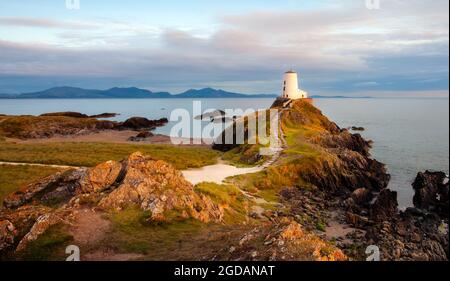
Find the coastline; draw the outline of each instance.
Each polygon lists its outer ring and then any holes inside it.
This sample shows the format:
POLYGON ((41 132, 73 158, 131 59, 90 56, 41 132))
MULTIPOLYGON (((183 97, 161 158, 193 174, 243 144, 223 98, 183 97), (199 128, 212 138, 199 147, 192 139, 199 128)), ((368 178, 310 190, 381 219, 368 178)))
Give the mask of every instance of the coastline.
MULTIPOLYGON (((178 182, 192 198, 202 198, 204 211, 193 210, 180 217, 193 216, 195 220, 221 222, 233 220, 224 224, 236 230, 233 239, 240 237, 237 244, 217 245, 213 256, 205 255, 202 259, 233 260, 237 258, 247 260, 265 260, 282 249, 266 239, 279 232, 288 233, 292 230, 296 234, 282 243, 291 243, 294 248, 300 243, 333 249, 331 253, 314 257, 308 251, 300 253, 309 259, 342 260, 363 260, 365 247, 372 242, 382 247, 383 260, 400 259, 408 260, 422 258, 440 260, 444 258, 435 239, 429 238, 427 227, 431 224, 437 227, 439 220, 427 218, 424 211, 410 210, 399 213, 397 209, 396 194, 386 188, 389 177, 383 164, 370 157, 371 144, 358 134, 352 134, 327 119, 322 113, 309 103, 298 102, 292 108, 282 112, 282 128, 286 134, 287 148, 267 169, 250 168, 254 173, 235 174, 225 182, 201 183, 202 179, 186 180, 179 171, 173 171, 168 164, 136 153, 121 162, 108 161, 92 168, 79 168, 68 174, 55 175, 43 182, 37 190, 35 185, 26 186, 21 192, 11 195, 5 200, 7 209, 3 209, 0 217, 14 225, 16 220, 22 216, 22 211, 39 207, 38 202, 46 202, 48 196, 57 196, 64 204, 55 206, 52 212, 77 212, 86 206, 73 203, 85 196, 100 197, 92 201, 96 215, 108 215, 111 211, 103 205, 95 205, 108 199, 108 206, 120 206, 120 212, 124 210, 120 202, 134 203, 136 199, 128 198, 128 193, 121 193, 121 189, 134 188, 132 183, 149 180, 148 184, 140 188, 144 197, 153 195, 154 182, 160 182, 161 186, 173 181, 178 182), (42 190, 46 190, 55 182, 70 183, 76 177, 75 186, 83 186, 87 175, 96 175, 88 186, 102 185, 105 190, 99 194, 91 190, 84 194, 48 191, 49 195, 42 196, 42 190), (111 171, 119 171, 130 168, 130 176, 139 177, 128 182, 117 178, 118 173, 109 180, 111 171), (416 226, 415 234, 419 231, 419 238, 410 236, 408 230, 411 224, 416 226), (419 245, 424 241, 433 244, 435 248, 429 251, 419 245), (151 174, 152 169, 160 171, 161 167, 164 180, 151 174), (255 239, 264 241, 262 245, 252 246, 255 239), (36 197, 36 203, 29 203, 28 196, 36 197), (396 229, 400 224, 407 230, 400 232, 396 229), (236 191, 244 197, 235 202, 239 197, 236 191), (247 247, 258 247, 250 252, 247 247), (111 181, 118 183, 110 188, 111 181), (229 211, 232 215, 227 217, 229 211)), ((162 223, 171 222, 173 213, 178 211, 162 203, 165 208, 152 204, 152 213, 162 215, 154 218, 162 223)), ((255 161, 259 158, 254 156, 255 150, 250 146, 244 146, 228 152, 236 155, 237 161, 255 161)), ((72 136, 57 136, 45 139, 24 140, 22 144, 28 145, 49 143, 74 142, 72 136)), ((74 137, 79 143, 90 142, 94 139, 111 136, 112 130, 98 133, 74 137)), ((161 202, 172 202, 179 195, 171 191, 179 189, 175 186, 166 187, 164 195, 156 194, 161 202)), ((34 240, 27 241, 28 237, 39 237, 42 233, 35 234, 33 229, 41 224, 32 220, 28 230, 30 235, 21 238, 20 248, 34 240)), ((137 131, 116 131, 114 137, 122 141, 137 131)), ((280 260, 301 258, 298 252, 291 252, 286 256, 276 254, 275 258, 280 260)), ((52 225, 64 223, 57 219, 46 222, 45 230, 52 225)), ((44 215, 48 210, 41 210, 36 215, 35 220, 44 215)), ((114 254, 135 257, 129 252, 119 252, 114 254)), ((77 224, 80 218, 74 216, 72 223, 77 224)), ((72 185, 62 184, 62 191, 72 185)), ((189 203, 184 208, 193 208, 189 203)), ((192 241, 184 241, 187 246, 192 241)), ((96 252, 88 255, 98 256, 96 252)), ((143 203, 137 206, 148 206, 143 203)))

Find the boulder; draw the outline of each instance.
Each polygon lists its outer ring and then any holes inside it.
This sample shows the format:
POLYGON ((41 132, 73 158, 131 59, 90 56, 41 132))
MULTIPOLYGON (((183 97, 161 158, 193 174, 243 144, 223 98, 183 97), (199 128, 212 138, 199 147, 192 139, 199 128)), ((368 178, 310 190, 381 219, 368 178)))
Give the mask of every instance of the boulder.
POLYGON ((143 132, 139 132, 136 136, 128 138, 129 141, 139 142, 140 141, 144 141, 149 138, 153 137, 155 135, 152 132, 148 131, 141 131, 143 132))
POLYGON ((398 208, 397 210, 398 205, 397 198, 397 192, 387 189, 383 189, 378 195, 375 200, 371 205, 370 210, 370 219, 377 222, 386 221, 391 219, 397 214, 398 208))
POLYGON ((419 172, 415 180, 412 185, 415 192, 413 199, 414 206, 421 209, 437 212, 440 215, 448 217, 449 211, 449 184, 447 175, 443 172, 434 172, 426 171, 425 173, 419 172))
POLYGON ((133 205, 138 206, 142 209, 150 212, 150 220, 157 221, 165 221, 173 219, 174 213, 176 218, 184 219, 189 218, 194 218, 204 222, 218 222, 222 221, 223 215, 223 211, 207 197, 194 192, 193 185, 186 181, 180 172, 165 162, 150 159, 138 152, 131 155, 123 164, 126 169, 124 177, 118 187, 100 201, 99 206, 110 210, 110 208, 119 210, 133 205))
POLYGON ((168 123, 168 119, 166 118, 162 118, 158 120, 150 120, 146 118, 142 117, 133 117, 128 119, 124 122, 121 125, 122 128, 127 129, 139 130, 142 129, 153 129, 156 127, 163 126, 168 123))
POLYGON ((80 180, 78 193, 84 193, 101 192, 109 188, 113 184, 117 181, 122 171, 122 166, 120 162, 114 161, 109 161, 102 163, 93 168, 86 170, 83 176, 80 180))

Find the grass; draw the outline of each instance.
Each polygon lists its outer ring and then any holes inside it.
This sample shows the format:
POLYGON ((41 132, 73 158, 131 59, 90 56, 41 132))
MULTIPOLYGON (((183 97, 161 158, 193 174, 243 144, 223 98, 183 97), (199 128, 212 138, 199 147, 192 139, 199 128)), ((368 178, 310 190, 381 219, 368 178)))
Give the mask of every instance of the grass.
POLYGON ((70 245, 73 240, 72 236, 68 234, 64 225, 58 224, 49 227, 46 231, 35 240, 29 243, 25 250, 24 250, 17 255, 18 260, 35 261, 64 261, 66 256, 65 251, 66 247, 70 245))
POLYGON ((133 152, 140 151, 146 155, 157 159, 166 161, 178 169, 196 168, 208 165, 216 164, 216 160, 220 153, 209 148, 205 147, 180 147, 169 145, 155 145, 151 144, 147 145, 123 144, 105 143, 59 143, 37 144, 26 144, 2 143, 0 147, 0 161, 49 164, 75 166, 83 166, 90 167, 109 160, 121 160, 125 158, 133 152))
POLYGON ((231 164, 238 167, 252 167, 263 163, 269 158, 266 156, 259 157, 259 151, 262 145, 258 144, 245 144, 237 147, 223 154, 222 159, 227 161, 231 164))
POLYGON ((162 251, 169 248, 176 247, 178 241, 187 235, 194 234, 202 228, 202 223, 195 220, 189 220, 185 221, 160 224, 151 223, 147 221, 149 214, 135 207, 126 209, 119 212, 115 212, 107 215, 108 219, 112 222, 112 230, 101 244, 116 247, 120 252, 127 253, 135 253, 145 255, 158 255, 157 251, 162 251))
POLYGON ((225 211, 225 215, 224 219, 226 223, 238 223, 244 221, 247 217, 248 202, 240 190, 236 187, 232 185, 218 185, 220 184, 206 182, 195 185, 195 191, 208 196, 217 204, 224 207, 225 211))
POLYGON ((0 165, 0 207, 2 206, 4 197, 13 192, 17 190, 22 186, 29 183, 33 182, 39 179, 50 175, 60 170, 60 169, 48 167, 23 166, 0 165))

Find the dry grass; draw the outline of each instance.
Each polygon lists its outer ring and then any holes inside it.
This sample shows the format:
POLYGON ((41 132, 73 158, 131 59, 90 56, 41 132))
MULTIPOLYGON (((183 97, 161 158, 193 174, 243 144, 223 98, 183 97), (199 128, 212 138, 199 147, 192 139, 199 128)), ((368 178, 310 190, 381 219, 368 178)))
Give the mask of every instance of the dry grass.
POLYGON ((9 194, 17 190, 22 186, 33 182, 39 179, 50 175, 59 171, 61 169, 47 167, 25 166, 20 166, 0 165, 0 207, 1 207, 4 197, 9 194))
POLYGON ((145 145, 102 143, 57 143, 35 144, 25 144, 3 143, 0 147, 0 161, 30 163, 35 163, 90 167, 109 160, 121 160, 134 152, 139 151, 156 159, 163 160, 168 162, 178 169, 195 168, 215 164, 220 153, 207 147, 181 147, 169 145, 145 145))

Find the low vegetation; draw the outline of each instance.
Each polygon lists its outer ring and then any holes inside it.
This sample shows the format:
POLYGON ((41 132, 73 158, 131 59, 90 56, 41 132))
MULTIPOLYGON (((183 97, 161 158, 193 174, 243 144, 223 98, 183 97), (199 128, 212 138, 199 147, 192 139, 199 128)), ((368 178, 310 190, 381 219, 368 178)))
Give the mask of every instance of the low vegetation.
POLYGON ((67 227, 61 224, 57 224, 48 228, 43 234, 39 236, 37 240, 30 242, 30 243, 25 250, 17 254, 16 259, 20 260, 33 261, 63 261, 67 255, 66 256, 65 250, 68 245, 70 245, 74 238, 69 234, 68 235, 67 227))
POLYGON ((105 216, 112 222, 112 229, 99 245, 102 246, 115 247, 119 252, 126 253, 133 253, 147 256, 151 256, 155 259, 164 259, 165 256, 177 251, 178 241, 182 240, 189 236, 195 235, 204 225, 200 222, 196 220, 191 220, 168 223, 153 223, 148 221, 149 213, 137 208, 131 208, 112 213, 105 216))
POLYGON ((168 145, 145 145, 102 143, 57 143, 35 144, 16 144, 7 142, 0 145, 0 161, 10 162, 35 163, 75 166, 83 166, 90 167, 109 160, 121 160, 125 158, 133 152, 139 151, 155 159, 166 161, 178 169, 196 168, 208 165, 215 164, 220 153, 205 147, 180 147, 168 145))
POLYGON ((73 129, 80 130, 84 128, 94 128, 99 121, 93 118, 77 118, 61 116, 2 116, 0 119, 0 135, 11 138, 29 138, 34 136, 35 132, 45 132, 50 135, 51 135, 63 130, 73 129))
POLYGON ((215 183, 211 183, 205 182, 206 183, 201 183, 195 186, 195 191, 198 193, 204 194, 208 196, 218 205, 223 207, 225 211, 225 215, 224 219, 226 223, 238 223, 244 221, 247 217, 249 206, 249 200, 246 199, 240 189, 232 185, 220 185, 215 183))
POLYGON ((39 179, 50 175, 55 173, 61 169, 46 167, 41 167, 24 165, 18 166, 4 165, 0 165, 0 208, 4 197, 9 194, 17 190, 22 186, 35 181, 39 179))

